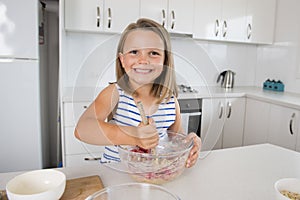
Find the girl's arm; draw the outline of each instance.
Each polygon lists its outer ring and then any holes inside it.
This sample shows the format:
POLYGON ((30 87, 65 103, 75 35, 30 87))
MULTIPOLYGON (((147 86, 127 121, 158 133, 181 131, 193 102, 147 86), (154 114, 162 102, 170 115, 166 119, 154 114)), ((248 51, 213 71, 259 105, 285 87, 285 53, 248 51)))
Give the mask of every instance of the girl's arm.
POLYGON ((114 84, 112 84, 107 87, 99 94, 95 100, 87 109, 82 115, 79 120, 75 129, 75 137, 82 141, 90 144, 99 145, 116 145, 123 144, 134 145, 138 145, 144 148, 151 148, 157 145, 158 139, 158 135, 156 130, 155 125, 151 124, 144 126, 135 127, 131 126, 121 126, 114 124, 112 124, 105 121, 109 115, 113 110, 117 104, 119 99, 119 95, 117 90, 114 84))

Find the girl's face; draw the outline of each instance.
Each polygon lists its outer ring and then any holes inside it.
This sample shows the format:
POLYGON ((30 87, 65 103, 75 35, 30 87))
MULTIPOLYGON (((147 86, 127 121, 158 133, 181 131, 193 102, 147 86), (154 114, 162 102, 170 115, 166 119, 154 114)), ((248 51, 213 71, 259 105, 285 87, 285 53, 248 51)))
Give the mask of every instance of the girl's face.
POLYGON ((140 86, 151 83, 160 75, 163 70, 164 58, 165 57, 164 50, 164 44, 162 39, 155 32, 146 30, 135 30, 128 34, 127 38, 124 44, 123 53, 120 53, 119 56, 122 66, 125 70, 129 78, 130 83, 134 86, 140 86))

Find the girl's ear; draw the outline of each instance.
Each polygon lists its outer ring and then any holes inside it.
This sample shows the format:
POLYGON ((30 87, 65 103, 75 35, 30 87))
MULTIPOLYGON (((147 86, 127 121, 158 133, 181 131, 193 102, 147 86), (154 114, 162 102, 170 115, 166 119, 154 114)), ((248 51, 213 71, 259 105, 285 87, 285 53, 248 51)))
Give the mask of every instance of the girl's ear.
POLYGON ((123 68, 124 68, 123 61, 124 63, 124 55, 121 53, 117 54, 120 55, 118 57, 120 61, 123 68))

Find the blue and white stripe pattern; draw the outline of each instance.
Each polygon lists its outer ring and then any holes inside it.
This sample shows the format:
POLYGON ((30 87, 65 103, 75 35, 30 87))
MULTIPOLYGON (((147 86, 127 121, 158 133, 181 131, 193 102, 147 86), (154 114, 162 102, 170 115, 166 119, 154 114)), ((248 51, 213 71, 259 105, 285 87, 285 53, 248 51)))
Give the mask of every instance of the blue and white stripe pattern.
MULTIPOLYGON (((116 84, 119 94, 119 100, 117 108, 112 120, 112 122, 118 125, 127 126, 138 126, 141 122, 141 118, 140 113, 134 101, 134 99, 117 85, 116 84)), ((155 122, 157 130, 159 134, 160 138, 166 134, 167 130, 175 121, 176 114, 175 109, 175 103, 173 95, 168 102, 162 102, 159 106, 157 111, 152 115, 147 117, 152 118, 155 122)), ((112 162, 116 161, 119 162, 120 160, 118 152, 117 146, 106 146, 103 154, 101 159, 101 163, 112 162)))

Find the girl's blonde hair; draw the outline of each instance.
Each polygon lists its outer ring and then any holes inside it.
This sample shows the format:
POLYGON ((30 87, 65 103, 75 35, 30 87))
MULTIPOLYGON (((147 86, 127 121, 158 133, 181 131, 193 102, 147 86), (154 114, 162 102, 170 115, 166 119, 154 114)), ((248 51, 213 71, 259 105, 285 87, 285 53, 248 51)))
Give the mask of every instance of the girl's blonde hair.
POLYGON ((156 103, 161 103, 165 98, 168 99, 175 94, 176 98, 178 94, 174 67, 174 63, 173 56, 171 50, 171 45, 169 33, 167 32, 165 28, 153 20, 141 18, 135 23, 129 24, 122 34, 120 38, 117 50, 116 69, 116 73, 118 85, 125 91, 130 94, 134 94, 133 90, 129 84, 129 79, 123 67, 119 58, 119 53, 124 53, 123 51, 124 45, 128 35, 134 30, 140 29, 152 31, 158 35, 159 35, 162 40, 164 44, 164 54, 165 54, 163 70, 161 74, 154 82, 152 87, 151 92, 154 96, 158 97, 158 102, 156 103))

